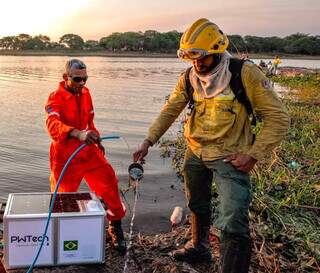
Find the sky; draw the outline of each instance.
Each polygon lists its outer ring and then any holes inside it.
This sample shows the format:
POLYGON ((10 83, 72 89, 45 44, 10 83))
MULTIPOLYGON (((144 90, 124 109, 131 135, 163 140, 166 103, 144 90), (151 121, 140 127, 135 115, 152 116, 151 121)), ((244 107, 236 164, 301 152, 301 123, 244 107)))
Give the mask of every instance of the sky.
POLYGON ((97 40, 114 32, 137 31, 156 30, 162 32, 177 30, 182 32, 198 18, 207 18, 217 24, 226 34, 232 34, 266 36, 276 36, 283 37, 297 32, 308 33, 312 35, 320 35, 320 0, 183 0, 162 0, 158 1, 150 0, 127 0, 123 1, 117 0, 0 0, 0 37, 25 33, 32 35, 44 34, 57 41, 63 34, 70 33, 78 34, 86 40, 91 39, 97 40))

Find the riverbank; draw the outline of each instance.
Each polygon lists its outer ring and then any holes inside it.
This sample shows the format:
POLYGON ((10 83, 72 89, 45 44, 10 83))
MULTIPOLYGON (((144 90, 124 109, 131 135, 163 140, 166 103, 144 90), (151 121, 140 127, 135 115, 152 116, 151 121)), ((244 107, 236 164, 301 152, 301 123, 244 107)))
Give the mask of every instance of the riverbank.
POLYGON ((315 75, 320 73, 320 69, 313 69, 301 67, 281 67, 280 66, 278 75, 286 78, 299 77, 310 75, 315 75))
MULTIPOLYGON (((160 58, 177 58, 176 53, 164 53, 154 52, 130 51, 132 52, 124 51, 118 51, 116 52, 104 50, 93 51, 85 50, 68 50, 64 49, 62 50, 4 50, 0 50, 0 56, 80 56, 85 57, 89 56, 102 57, 127 57, 160 58)), ((320 60, 320 56, 301 55, 291 54, 278 54, 283 59, 290 59, 313 60, 320 60)), ((253 53, 248 55, 252 59, 273 59, 275 55, 274 53, 263 53, 259 54, 253 53)), ((234 57, 235 56, 241 57, 237 53, 233 53, 234 57)))

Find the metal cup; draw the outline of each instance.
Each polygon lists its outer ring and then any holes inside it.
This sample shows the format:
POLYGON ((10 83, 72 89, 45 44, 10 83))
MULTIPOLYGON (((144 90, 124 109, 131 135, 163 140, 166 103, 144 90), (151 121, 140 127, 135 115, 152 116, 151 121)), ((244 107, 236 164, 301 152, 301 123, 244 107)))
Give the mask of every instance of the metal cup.
POLYGON ((128 171, 130 179, 134 181, 139 181, 141 180, 143 176, 144 170, 141 164, 137 163, 133 163, 128 167, 128 171))

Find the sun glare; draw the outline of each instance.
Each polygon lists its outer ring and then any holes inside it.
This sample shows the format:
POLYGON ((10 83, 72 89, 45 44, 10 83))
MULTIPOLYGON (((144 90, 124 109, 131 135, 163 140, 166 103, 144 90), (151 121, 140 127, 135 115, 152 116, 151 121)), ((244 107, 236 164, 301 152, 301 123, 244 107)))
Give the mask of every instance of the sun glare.
POLYGON ((1 1, 0 32, 0 37, 4 36, 15 35, 22 33, 26 33, 32 35, 43 34, 50 35, 50 33, 54 31, 53 27, 60 27, 60 21, 62 24, 64 18, 80 11, 91 1, 89 0, 31 0, 26 1, 22 0, 12 0, 8 1, 1 1))

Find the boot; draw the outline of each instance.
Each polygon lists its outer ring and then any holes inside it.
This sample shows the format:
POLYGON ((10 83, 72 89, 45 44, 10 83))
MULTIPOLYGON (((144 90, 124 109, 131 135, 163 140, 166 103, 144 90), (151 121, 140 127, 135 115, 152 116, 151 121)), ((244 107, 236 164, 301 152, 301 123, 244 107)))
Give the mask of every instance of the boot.
POLYGON ((251 254, 251 238, 242 237, 238 235, 232 234, 226 232, 222 232, 220 247, 220 273, 248 273, 250 264, 251 254))
POLYGON ((108 233, 110 235, 112 242, 113 247, 118 251, 121 253, 125 253, 126 251, 126 243, 121 225, 121 220, 116 220, 118 221, 111 221, 109 222, 108 233))
POLYGON ((201 215, 192 213, 191 218, 191 223, 192 237, 191 241, 187 242, 185 246, 182 248, 173 252, 173 257, 179 261, 183 261, 191 263, 206 262, 212 262, 212 256, 209 244, 210 224, 210 220, 211 216, 205 215, 201 215))

